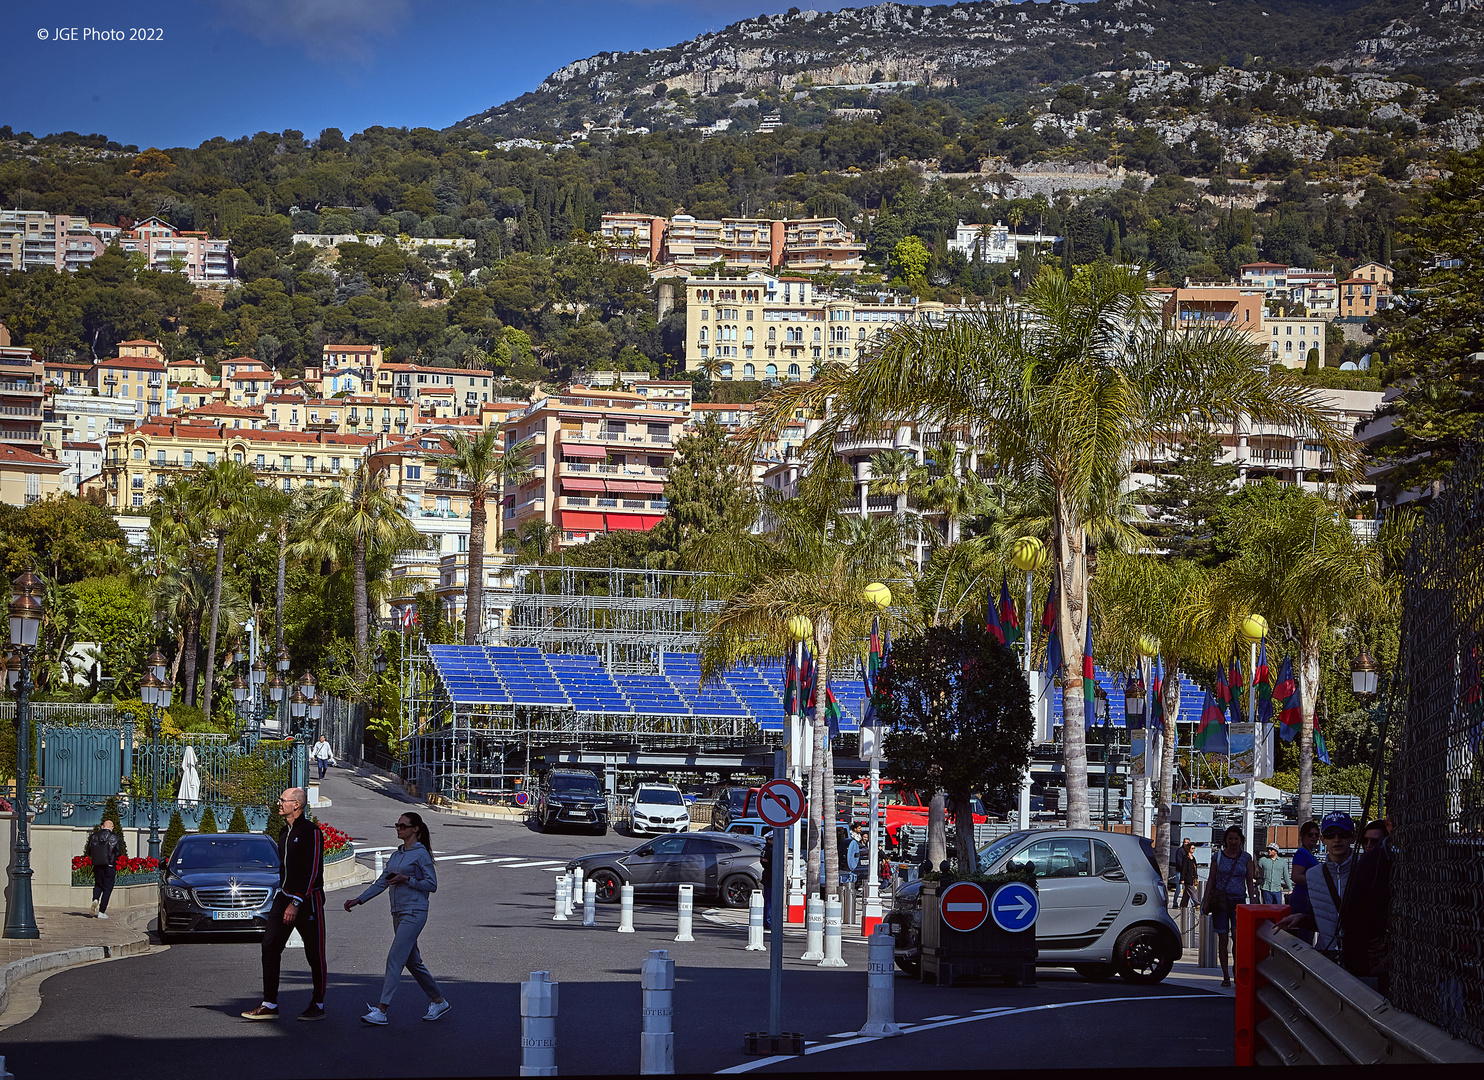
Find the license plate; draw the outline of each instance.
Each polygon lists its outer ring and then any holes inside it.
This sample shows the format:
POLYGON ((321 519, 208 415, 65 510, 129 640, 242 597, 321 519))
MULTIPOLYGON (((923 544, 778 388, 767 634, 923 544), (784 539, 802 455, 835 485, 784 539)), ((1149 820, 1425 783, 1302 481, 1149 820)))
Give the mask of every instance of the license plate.
POLYGON ((253 917, 253 913, 248 910, 218 910, 213 912, 213 919, 218 920, 241 921, 250 921, 253 917))

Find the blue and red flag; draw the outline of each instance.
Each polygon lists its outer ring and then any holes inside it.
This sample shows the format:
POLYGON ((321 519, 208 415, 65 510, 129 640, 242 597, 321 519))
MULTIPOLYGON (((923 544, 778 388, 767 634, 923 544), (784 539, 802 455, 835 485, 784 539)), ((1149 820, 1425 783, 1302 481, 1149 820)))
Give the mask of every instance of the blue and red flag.
POLYGON ((1023 636, 1017 611, 1009 592, 1006 578, 1002 573, 1002 582, 999 601, 999 620, 1004 631, 1006 644, 1013 644, 1020 640, 1023 636))
POLYGON ((784 711, 786 716, 791 716, 798 712, 798 678, 799 672, 796 660, 796 651, 795 647, 790 647, 787 652, 784 693, 784 711))
POLYGON ((1243 722, 1242 707, 1243 675, 1238 654, 1234 653, 1232 657, 1229 676, 1227 681, 1229 694, 1228 707, 1233 723, 1239 723, 1243 722))
POLYGON ((1286 656, 1279 670, 1274 695, 1280 703, 1279 722, 1279 734, 1283 741, 1292 742, 1300 733, 1302 725, 1301 698, 1293 672, 1292 656, 1286 656))
POLYGON ((1231 689, 1227 681, 1226 673, 1218 667, 1215 694, 1215 702, 1224 714, 1231 711, 1232 695, 1231 689))
POLYGON ((1157 730, 1163 730, 1163 682, 1164 676, 1161 657, 1155 655, 1151 671, 1151 683, 1150 706, 1148 711, 1149 728, 1157 730))
POLYGON ((803 649, 803 666, 800 676, 800 692, 802 703, 802 711, 808 715, 813 716, 815 712, 815 692, 816 672, 815 661, 809 648, 806 644, 803 649))
POLYGON ((1063 649, 1056 629, 1058 609, 1055 577, 1054 575, 1041 621, 1041 626, 1047 637, 1045 675, 1048 685, 1061 669, 1063 662, 1063 649))
POLYGON ((1194 742, 1196 749, 1204 753, 1213 754, 1228 754, 1229 749, 1223 711, 1213 699, 1209 689, 1205 696, 1198 729, 1195 734, 1194 742))
POLYGON ((1095 722, 1095 696, 1097 687, 1095 680, 1095 667, 1093 657, 1093 638, 1090 611, 1087 616, 1085 641, 1082 665, 1084 708, 1084 724, 1089 727, 1095 722))
POLYGON ((987 606, 985 628, 987 632, 997 640, 999 644, 1003 645, 1007 643, 1005 631, 1001 623, 1000 616, 997 610, 992 585, 987 589, 987 606))
POLYGON ((1258 724, 1266 725, 1272 722, 1274 714, 1273 691, 1266 659, 1266 643, 1264 637, 1260 643, 1257 669, 1254 675, 1255 692, 1257 696, 1256 707, 1256 719, 1258 724))

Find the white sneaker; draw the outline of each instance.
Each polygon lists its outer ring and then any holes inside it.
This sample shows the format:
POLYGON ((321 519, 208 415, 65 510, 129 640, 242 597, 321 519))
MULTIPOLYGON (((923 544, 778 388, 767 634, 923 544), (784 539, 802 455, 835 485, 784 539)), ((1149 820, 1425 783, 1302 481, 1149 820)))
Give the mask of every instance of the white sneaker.
POLYGON ((96 917, 96 918, 105 920, 109 918, 108 914, 101 912, 99 912, 96 917))
POLYGON ((423 1016, 423 1020, 428 1021, 434 1021, 438 1019, 451 1008, 451 1002, 445 1000, 440 1003, 430 1003, 428 1010, 423 1016))
POLYGON ((376 1006, 368 1006, 369 1011, 361 1019, 363 1023, 381 1026, 387 1025, 389 1021, 386 1013, 376 1006))
POLYGON ((98 916, 100 900, 94 899, 91 904, 90 914, 94 917, 98 916))

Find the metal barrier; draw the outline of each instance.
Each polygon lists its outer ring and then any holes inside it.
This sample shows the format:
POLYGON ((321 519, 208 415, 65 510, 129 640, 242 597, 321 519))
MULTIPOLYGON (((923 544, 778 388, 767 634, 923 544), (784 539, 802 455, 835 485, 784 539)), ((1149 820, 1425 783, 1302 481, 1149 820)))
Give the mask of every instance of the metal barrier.
POLYGON ((1314 948, 1273 927, 1274 920, 1287 913, 1287 906, 1243 905, 1236 911, 1236 1065, 1302 1065, 1484 1063, 1484 1052, 1416 1016, 1401 1011, 1364 982, 1345 971, 1314 948))

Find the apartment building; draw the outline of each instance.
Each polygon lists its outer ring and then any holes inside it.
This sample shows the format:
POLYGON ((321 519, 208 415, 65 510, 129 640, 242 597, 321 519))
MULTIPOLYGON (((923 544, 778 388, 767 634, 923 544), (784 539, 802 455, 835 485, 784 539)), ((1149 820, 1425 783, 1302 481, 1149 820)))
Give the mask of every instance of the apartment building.
POLYGON ((1393 269, 1378 263, 1367 263, 1355 269, 1350 278, 1338 283, 1339 293, 1339 317, 1345 321, 1363 322, 1389 306, 1392 294, 1393 269))
POLYGON ((0 324, 0 443, 29 451, 38 451, 43 444, 44 407, 46 375, 44 364, 35 358, 31 349, 11 346, 9 332, 0 324))
POLYGON ((55 362, 49 361, 44 363, 44 371, 46 380, 52 387, 62 389, 71 387, 80 388, 87 386, 87 377, 92 368, 92 363, 55 362))
POLYGON ((145 358, 155 360, 163 363, 165 359, 163 346, 158 342, 146 339, 132 339, 121 343, 117 346, 117 355, 122 358, 145 358))
POLYGON ((53 446, 67 442, 89 443, 105 439, 110 433, 131 427, 147 413, 133 398, 99 395, 90 386, 68 386, 52 394, 47 403, 45 422, 46 430, 52 433, 53 446))
POLYGON ((608 531, 653 529, 667 509, 663 491, 674 449, 687 416, 655 407, 638 394, 574 385, 511 414, 504 423, 506 448, 525 443, 531 448, 535 466, 531 478, 505 497, 502 515, 505 534, 518 533, 530 521, 542 521, 557 527, 559 547, 583 543, 608 531))
POLYGON ((881 336, 899 324, 918 318, 940 319, 947 311, 942 303, 896 299, 883 293, 875 303, 819 290, 803 278, 774 277, 755 271, 746 275, 693 277, 686 283, 687 297, 686 365, 689 371, 708 369, 721 381, 798 380, 812 378, 815 369, 830 361, 853 362, 881 336))
POLYGON ((1002 221, 993 225, 957 222, 953 237, 948 240, 948 250, 960 252, 970 259, 979 258, 982 262, 1007 263, 1016 261, 1022 247, 1029 246, 1036 250, 1044 246, 1048 251, 1061 242, 1062 237, 1037 231, 1029 234, 1014 232, 1002 221))
POLYGON ((226 392, 227 400, 237 406, 253 406, 263 403, 269 395, 277 374, 274 370, 255 358, 239 356, 222 363, 219 383, 226 392))
POLYGON ((74 495, 78 494, 84 481, 100 474, 102 467, 104 447, 101 442, 63 441, 59 460, 65 467, 60 479, 63 491, 74 495))
POLYGON ((1285 264, 1266 262, 1251 263, 1239 266, 1240 284, 1243 288, 1261 290, 1267 299, 1286 299, 1288 294, 1288 279, 1289 267, 1285 264))
POLYGON ((192 360, 182 360, 172 361, 167 364, 167 381, 171 384, 202 386, 212 385, 216 380, 208 365, 204 363, 199 356, 192 360))
POLYGON ((1269 342, 1271 358, 1287 367, 1294 368, 1302 367, 1306 364, 1310 351, 1317 351, 1317 358, 1320 368, 1324 366, 1326 354, 1325 333, 1329 320, 1318 317, 1268 317, 1263 320, 1263 333, 1269 342))
POLYGON ((413 402, 428 410, 430 415, 439 415, 436 410, 441 406, 449 416, 479 415, 482 404, 498 399, 500 379, 489 370, 441 368, 407 364, 382 364, 376 372, 375 394, 378 399, 413 402))
POLYGON ((1288 299, 1291 303, 1302 305, 1306 314, 1331 320, 1339 314, 1339 290, 1334 274, 1330 272, 1289 268, 1286 276, 1288 299))
POLYGON ((63 462, 8 443, 0 443, 0 503, 16 506, 27 506, 47 498, 62 495, 67 488, 63 476, 68 468, 63 462))
POLYGON ((144 355, 133 355, 106 359, 94 364, 89 376, 89 385, 100 396, 133 403, 140 417, 159 417, 163 411, 167 400, 165 385, 166 368, 163 362, 144 355))
POLYGON ((770 269, 782 267, 797 273, 850 272, 863 269, 866 244, 857 241, 852 231, 836 218, 818 218, 773 220, 746 218, 700 219, 690 215, 677 215, 669 219, 629 213, 604 214, 600 228, 605 253, 619 261, 673 264, 680 267, 707 267, 721 261, 740 268, 770 269))
POLYGON ((260 430, 169 418, 147 421, 127 430, 110 434, 105 443, 102 469, 97 477, 84 481, 83 491, 100 491, 106 505, 120 512, 138 512, 147 506, 156 487, 200 465, 211 465, 220 460, 233 460, 250 467, 262 484, 281 486, 284 491, 340 482, 377 440, 370 436, 260 430))
POLYGON ((171 383, 167 385, 167 412, 186 411, 202 407, 214 401, 227 402, 228 392, 213 383, 197 384, 188 382, 179 384, 171 383))
POLYGON ((193 283, 201 285, 224 284, 234 278, 234 264, 229 239, 211 239, 206 232, 181 230, 158 217, 152 217, 119 234, 118 243, 123 251, 142 253, 151 269, 184 273, 193 283))
POLYGON ((74 272, 103 253, 107 242, 93 231, 109 227, 91 225, 86 219, 36 210, 0 209, 0 271, 31 270, 44 267, 60 272, 74 272))

